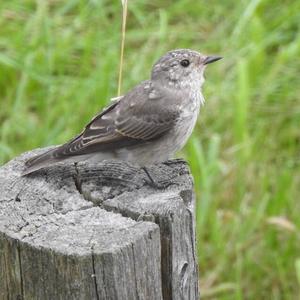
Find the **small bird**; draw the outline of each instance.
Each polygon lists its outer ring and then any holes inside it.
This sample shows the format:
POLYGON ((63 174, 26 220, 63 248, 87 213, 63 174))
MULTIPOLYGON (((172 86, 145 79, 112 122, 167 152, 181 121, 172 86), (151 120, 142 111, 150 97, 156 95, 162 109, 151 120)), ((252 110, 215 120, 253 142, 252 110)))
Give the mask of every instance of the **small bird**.
POLYGON ((22 175, 26 175, 59 162, 64 161, 78 162, 85 160, 97 162, 107 159, 115 159, 133 162, 143 166, 168 160, 185 145, 195 125, 201 106, 205 101, 200 89, 204 82, 204 71, 207 65, 221 59, 221 56, 208 56, 189 49, 179 49, 170 51, 160 58, 153 66, 150 80, 143 81, 123 96, 117 98, 99 114, 91 120, 80 134, 66 143, 28 160, 25 165, 25 169, 22 175))

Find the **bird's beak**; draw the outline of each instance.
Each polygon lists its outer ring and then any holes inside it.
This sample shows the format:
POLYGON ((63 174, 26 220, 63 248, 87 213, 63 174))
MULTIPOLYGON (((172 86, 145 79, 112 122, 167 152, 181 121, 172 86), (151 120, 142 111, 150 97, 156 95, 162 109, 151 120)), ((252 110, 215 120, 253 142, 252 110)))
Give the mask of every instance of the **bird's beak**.
POLYGON ((206 65, 214 62, 219 60, 223 58, 224 57, 218 56, 207 56, 204 61, 203 64, 206 65))

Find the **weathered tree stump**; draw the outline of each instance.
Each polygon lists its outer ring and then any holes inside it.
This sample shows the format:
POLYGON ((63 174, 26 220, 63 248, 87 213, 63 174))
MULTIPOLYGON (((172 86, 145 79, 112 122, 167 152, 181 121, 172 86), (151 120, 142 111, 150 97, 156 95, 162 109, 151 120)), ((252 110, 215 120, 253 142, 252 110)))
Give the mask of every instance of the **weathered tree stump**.
POLYGON ((25 177, 20 177, 26 159, 46 149, 42 149, 23 154, 0 168, 0 299, 69 299, 130 299, 198 299, 198 284, 194 234, 194 201, 193 182, 186 163, 181 160, 174 160, 161 164, 149 166, 145 169, 124 162, 106 161, 93 165, 83 162, 76 165, 68 164, 61 164, 25 177))

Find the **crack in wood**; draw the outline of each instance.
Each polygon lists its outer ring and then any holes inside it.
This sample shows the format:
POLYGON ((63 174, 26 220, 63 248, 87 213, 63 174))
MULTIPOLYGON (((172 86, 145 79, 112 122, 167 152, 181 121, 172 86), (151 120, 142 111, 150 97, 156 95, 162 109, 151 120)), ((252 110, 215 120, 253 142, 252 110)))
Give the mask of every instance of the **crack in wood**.
POLYGON ((79 171, 77 165, 76 161, 74 164, 75 172, 76 175, 73 177, 75 185, 76 188, 79 193, 84 196, 82 192, 82 188, 81 183, 79 171))
POLYGON ((97 300, 101 300, 100 299, 98 291, 98 287, 96 273, 95 262, 94 245, 92 245, 91 249, 92 265, 93 275, 92 275, 94 283, 95 288, 96 298, 97 300))
POLYGON ((135 254, 133 242, 132 244, 131 242, 131 246, 133 258, 133 266, 134 270, 135 282, 136 287, 135 292, 136 299, 139 299, 138 292, 138 285, 137 276, 136 278, 137 272, 135 262, 135 254))
POLYGON ((17 247, 17 248, 19 264, 20 279, 21 295, 21 299, 23 300, 24 298, 24 291, 23 274, 22 268, 21 251, 21 247, 19 243, 19 241, 17 247))

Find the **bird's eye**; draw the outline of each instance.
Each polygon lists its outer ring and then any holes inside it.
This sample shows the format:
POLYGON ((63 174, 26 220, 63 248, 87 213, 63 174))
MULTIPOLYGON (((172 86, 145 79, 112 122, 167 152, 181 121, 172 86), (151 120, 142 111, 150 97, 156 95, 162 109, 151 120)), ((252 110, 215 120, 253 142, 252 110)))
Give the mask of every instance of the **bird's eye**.
POLYGON ((183 60, 179 63, 184 67, 188 67, 190 63, 190 61, 186 59, 183 60))

